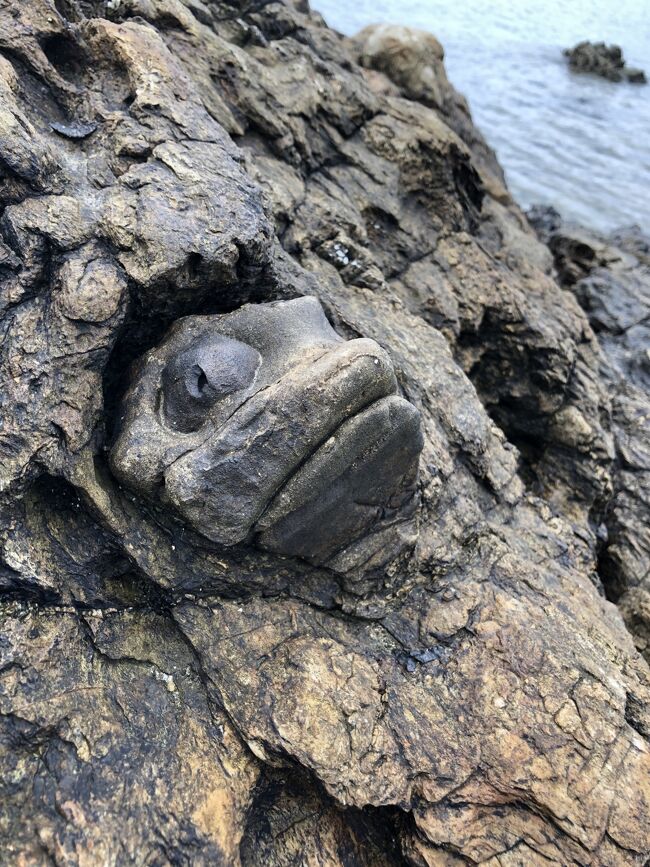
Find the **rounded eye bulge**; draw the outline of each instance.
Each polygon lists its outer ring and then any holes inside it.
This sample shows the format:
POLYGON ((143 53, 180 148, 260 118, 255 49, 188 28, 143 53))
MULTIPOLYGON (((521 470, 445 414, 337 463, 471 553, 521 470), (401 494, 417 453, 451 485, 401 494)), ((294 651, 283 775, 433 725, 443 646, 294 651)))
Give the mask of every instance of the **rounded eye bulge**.
POLYGON ((220 400, 248 388, 254 380, 261 361, 261 355, 250 346, 222 335, 212 335, 203 337, 170 360, 162 372, 163 411, 166 422, 174 429, 180 432, 188 432, 198 429, 205 421, 211 408, 220 400))

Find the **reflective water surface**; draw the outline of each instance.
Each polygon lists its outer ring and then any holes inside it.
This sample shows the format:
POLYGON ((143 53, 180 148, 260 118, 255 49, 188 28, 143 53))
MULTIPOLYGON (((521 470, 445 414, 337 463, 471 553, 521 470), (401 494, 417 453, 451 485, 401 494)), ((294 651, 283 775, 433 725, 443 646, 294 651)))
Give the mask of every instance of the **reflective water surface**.
POLYGON ((595 77, 570 73, 560 50, 584 39, 620 43, 629 66, 643 66, 650 78, 650 0, 424 0, 311 0, 333 28, 350 35, 369 23, 390 22, 424 28, 435 34, 445 46, 447 70, 452 83, 468 97, 475 121, 497 152, 513 194, 524 207, 534 203, 554 204, 562 213, 592 227, 607 230, 634 222, 650 230, 650 86, 611 83, 595 77))

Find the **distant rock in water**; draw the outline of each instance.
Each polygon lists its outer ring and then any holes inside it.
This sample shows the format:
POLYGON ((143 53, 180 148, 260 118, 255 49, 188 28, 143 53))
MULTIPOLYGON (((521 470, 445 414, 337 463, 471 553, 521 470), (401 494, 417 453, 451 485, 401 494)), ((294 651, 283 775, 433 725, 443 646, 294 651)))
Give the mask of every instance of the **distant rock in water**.
POLYGON ((563 53, 568 57, 570 67, 576 71, 591 73, 618 82, 626 80, 632 83, 647 83, 646 75, 642 69, 626 67, 621 47, 616 45, 609 46, 602 42, 594 43, 587 41, 579 42, 573 49, 565 49, 563 53))

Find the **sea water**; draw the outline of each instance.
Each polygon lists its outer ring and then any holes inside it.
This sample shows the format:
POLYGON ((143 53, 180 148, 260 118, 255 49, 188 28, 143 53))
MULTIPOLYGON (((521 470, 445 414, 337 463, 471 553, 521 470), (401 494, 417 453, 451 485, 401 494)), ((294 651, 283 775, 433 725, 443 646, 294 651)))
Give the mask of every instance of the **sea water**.
POLYGON ((536 203, 552 204, 565 216, 602 231, 636 223, 650 232, 650 86, 614 83, 593 76, 571 72, 561 50, 585 39, 620 44, 628 65, 644 67, 650 80, 650 0, 405 0, 312 0, 312 7, 322 13, 329 25, 349 36, 370 23, 398 23, 431 31, 445 46, 447 72, 452 83, 467 96, 474 119, 499 157, 513 195, 524 208, 536 203))

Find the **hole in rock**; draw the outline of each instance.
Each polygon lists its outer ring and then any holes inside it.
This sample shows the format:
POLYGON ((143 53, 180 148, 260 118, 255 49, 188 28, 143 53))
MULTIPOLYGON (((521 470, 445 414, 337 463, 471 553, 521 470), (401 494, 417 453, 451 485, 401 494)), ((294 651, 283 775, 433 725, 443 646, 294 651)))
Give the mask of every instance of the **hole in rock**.
POLYGON ((208 383, 207 377, 204 371, 201 368, 197 380, 197 387, 199 392, 203 392, 208 383))
POLYGON ((611 540, 610 543, 606 543, 601 546, 598 552, 597 559, 597 573, 601 580, 606 598, 611 602, 617 604, 620 598, 627 588, 626 583, 610 550, 611 540))
MULTIPOLYGON (((401 852, 398 830, 405 820, 399 810, 386 807, 340 808, 304 768, 295 767, 281 770, 267 769, 258 785, 248 816, 240 850, 243 867, 254 867, 266 863, 284 863, 287 856, 300 852, 304 853, 313 848, 333 839, 339 852, 344 853, 343 862, 351 867, 363 864, 380 863, 386 867, 405 867, 406 863, 401 852), (292 829, 290 837, 286 836, 287 829, 292 829)), ((292 857, 289 863, 299 863, 292 857)))
POLYGON ((197 253, 193 252, 188 255, 187 262, 187 276, 190 281, 195 281, 200 276, 202 261, 202 256, 197 253))
POLYGON ((42 49, 49 61, 62 77, 72 82, 81 81, 86 61, 84 53, 80 46, 69 36, 64 34, 55 34, 45 39, 42 45, 42 49))

